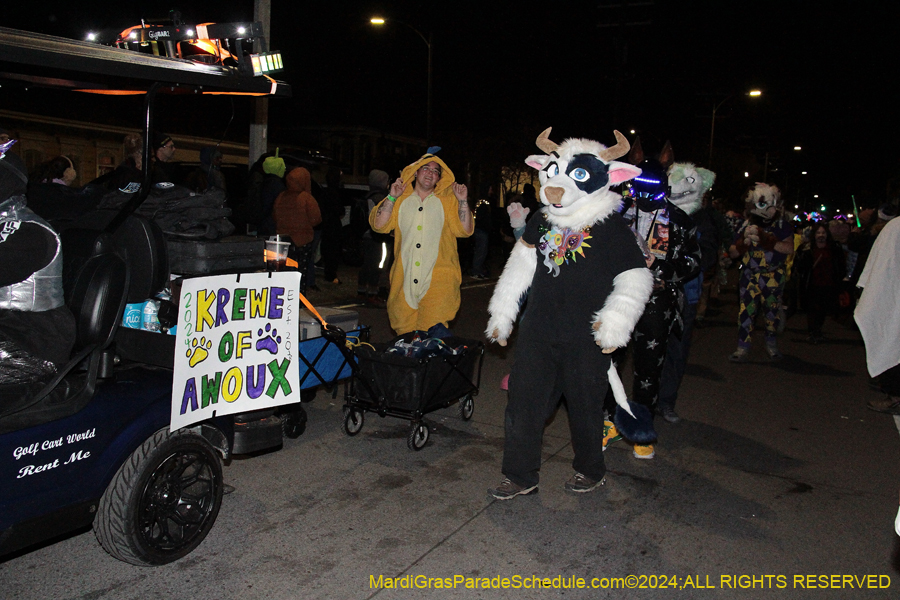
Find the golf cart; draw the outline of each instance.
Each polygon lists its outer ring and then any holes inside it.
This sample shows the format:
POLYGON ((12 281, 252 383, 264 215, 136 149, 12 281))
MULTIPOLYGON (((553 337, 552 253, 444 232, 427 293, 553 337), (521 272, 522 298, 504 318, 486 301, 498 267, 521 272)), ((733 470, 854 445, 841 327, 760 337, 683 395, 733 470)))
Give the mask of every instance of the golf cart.
MULTIPOLYGON (((132 214, 150 192, 150 142, 154 128, 154 100, 159 93, 227 93, 290 97, 290 86, 267 77, 254 77, 252 69, 170 56, 159 56, 0 27, 0 82, 36 90, 46 87, 110 94, 143 93, 145 101, 143 183, 139 192, 112 217, 98 221, 95 227, 75 226, 62 232, 65 302, 75 318, 77 332, 73 354, 51 381, 0 385, 0 557, 93 524, 99 542, 113 557, 137 565, 161 565, 185 556, 202 542, 214 524, 224 495, 223 461, 236 451, 248 452, 272 444, 271 432, 257 444, 252 431, 246 431, 239 448, 235 446, 235 416, 217 417, 173 431, 169 428, 172 391, 172 367, 160 366, 160 357, 175 350, 164 334, 147 332, 126 353, 120 336, 124 305, 149 299, 169 282, 166 242, 158 225, 132 214)), ((282 423, 280 417, 257 429, 267 433, 277 426, 280 444, 282 423)))

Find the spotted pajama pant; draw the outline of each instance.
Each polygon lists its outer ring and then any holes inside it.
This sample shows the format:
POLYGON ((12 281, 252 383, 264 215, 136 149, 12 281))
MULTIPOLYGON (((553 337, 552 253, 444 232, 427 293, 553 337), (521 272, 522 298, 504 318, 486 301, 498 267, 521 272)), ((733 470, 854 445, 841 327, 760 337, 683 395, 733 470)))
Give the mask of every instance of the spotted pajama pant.
POLYGON ((746 348, 750 347, 755 318, 762 307, 764 311, 766 327, 766 340, 772 340, 776 339, 779 322, 779 312, 782 302, 786 276, 783 267, 771 272, 751 272, 746 269, 742 270, 739 289, 739 297, 740 303, 738 319, 738 346, 746 348))

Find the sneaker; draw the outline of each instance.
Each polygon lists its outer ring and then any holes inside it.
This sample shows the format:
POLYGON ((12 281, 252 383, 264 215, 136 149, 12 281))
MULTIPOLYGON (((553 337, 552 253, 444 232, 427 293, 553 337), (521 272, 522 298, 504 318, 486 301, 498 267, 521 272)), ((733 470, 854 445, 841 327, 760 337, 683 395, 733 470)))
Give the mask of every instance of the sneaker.
POLYGON ((778 322, 777 333, 780 334, 784 332, 786 325, 787 317, 785 308, 782 304, 777 314, 778 322))
POLYGON ((776 341, 772 340, 766 342, 766 351, 772 361, 776 361, 781 360, 784 356, 778 349, 776 341))
POLYGON ((638 459, 653 459, 655 456, 654 446, 651 444, 634 444, 633 451, 633 456, 638 459))
POLYGON ((681 419, 673 409, 669 407, 662 407, 658 409, 658 414, 664 418, 664 420, 670 423, 678 423, 681 419))
POLYGON ((489 490, 490 495, 499 500, 509 500, 519 495, 527 495, 537 491, 538 486, 534 485, 529 487, 523 487, 516 484, 506 477, 496 488, 489 490))
POLYGON ((888 414, 900 415, 900 397, 892 396, 889 395, 884 398, 876 400, 871 400, 867 403, 867 407, 871 410, 888 414))
POLYGON ((579 493, 585 493, 590 492, 600 486, 605 485, 605 477, 598 481, 596 481, 580 473, 576 472, 565 484, 565 490, 570 492, 579 493))
POLYGON ((737 363, 745 363, 749 361, 749 349, 740 345, 734 353, 729 356, 729 361, 737 363))
POLYGON ((619 433, 613 422, 606 420, 605 419, 603 429, 603 451, 605 451, 610 444, 622 439, 622 437, 619 433))

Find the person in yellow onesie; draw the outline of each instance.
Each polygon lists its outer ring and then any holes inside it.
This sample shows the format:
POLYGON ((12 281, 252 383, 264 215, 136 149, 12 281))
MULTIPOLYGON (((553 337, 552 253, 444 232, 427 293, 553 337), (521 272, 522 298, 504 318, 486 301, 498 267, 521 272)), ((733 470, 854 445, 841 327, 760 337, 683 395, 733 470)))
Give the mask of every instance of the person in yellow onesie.
POLYGON ((403 170, 400 177, 392 184, 390 192, 370 213, 369 222, 376 233, 394 232, 394 262, 390 276, 391 286, 387 306, 391 326, 398 335, 417 330, 426 330, 439 323, 447 326, 459 310, 461 277, 456 238, 471 236, 474 230, 474 219, 467 201, 466 185, 456 183, 452 171, 429 150, 426 154, 403 170))

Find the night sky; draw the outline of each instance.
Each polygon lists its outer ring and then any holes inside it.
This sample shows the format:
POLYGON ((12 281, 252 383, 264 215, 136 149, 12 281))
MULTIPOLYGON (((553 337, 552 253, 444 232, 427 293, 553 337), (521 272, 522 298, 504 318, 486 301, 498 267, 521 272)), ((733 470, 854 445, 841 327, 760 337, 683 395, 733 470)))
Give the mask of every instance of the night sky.
MULTIPOLYGON (((452 160, 471 154, 519 160, 536 151, 533 141, 546 126, 554 126, 552 138, 587 137, 613 144, 612 128, 637 131, 650 154, 671 139, 677 158, 707 166, 712 107, 719 103, 714 149, 721 190, 735 190, 739 184, 762 179, 767 157, 769 180, 783 186, 791 203, 819 194, 822 202, 850 207, 850 194, 869 207, 885 200, 887 181, 900 174, 893 60, 899 55, 895 28, 900 11, 883 3, 843 4, 843 10, 824 9, 824 3, 657 1, 653 7, 605 8, 619 2, 544 2, 526 10, 521 2, 304 2, 272 0, 272 46, 283 52, 287 69, 280 77, 293 85, 294 99, 271 102, 270 132, 273 140, 299 126, 356 125, 425 137, 427 46, 411 29, 398 23, 377 29, 367 22, 374 14, 402 20, 433 39, 434 138, 452 160), (744 94, 753 87, 763 91, 762 98, 750 99, 744 94)), ((34 3, 35 11, 5 3, 0 25, 75 38, 94 28, 121 28, 164 15, 177 5, 187 22, 251 20, 254 3, 221 1, 199 9, 200 3, 53 1, 34 3)), ((223 129, 231 113, 224 106, 211 109, 220 112, 223 129)), ((247 133, 238 125, 229 136, 239 139, 247 133)))

